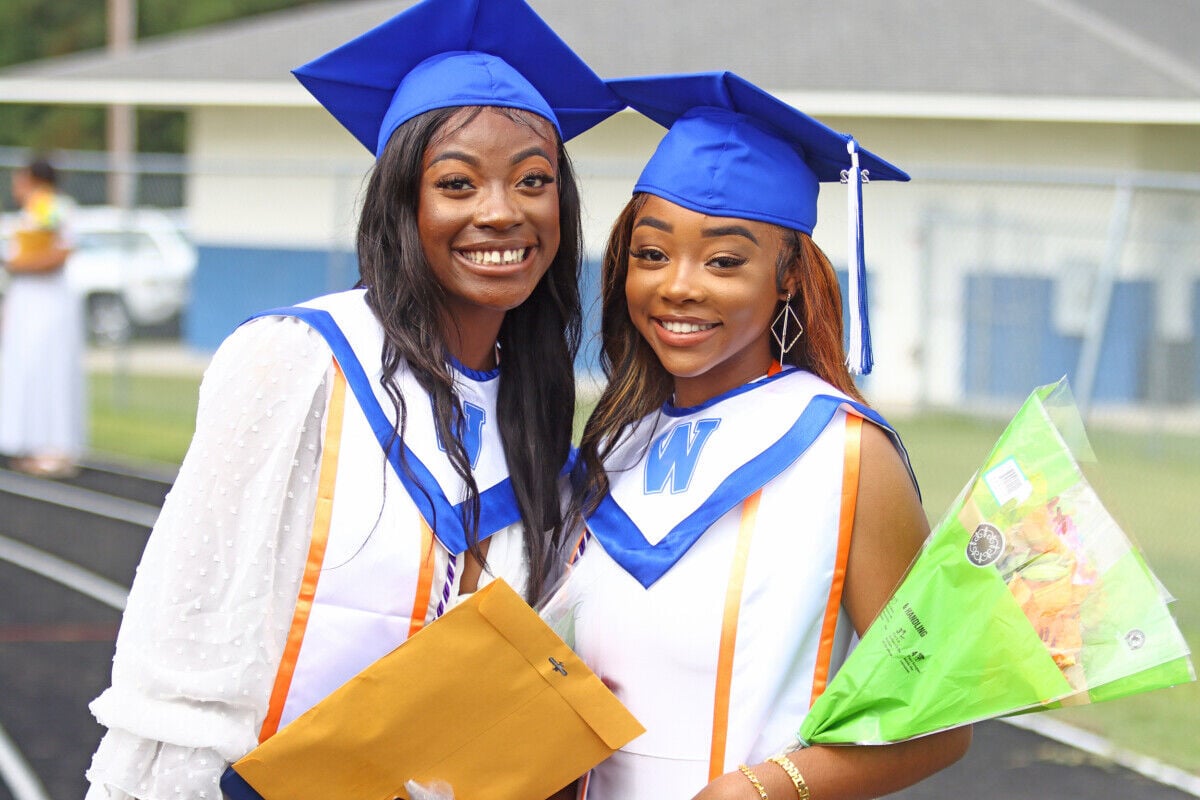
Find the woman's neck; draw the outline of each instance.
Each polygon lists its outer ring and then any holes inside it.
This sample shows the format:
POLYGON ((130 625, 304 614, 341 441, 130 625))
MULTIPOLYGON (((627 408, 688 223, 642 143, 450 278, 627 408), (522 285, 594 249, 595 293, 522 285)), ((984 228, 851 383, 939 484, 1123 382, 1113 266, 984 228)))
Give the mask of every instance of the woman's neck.
POLYGON ((485 372, 496 368, 498 361, 498 346, 497 341, 503 317, 502 312, 493 318, 475 314, 470 321, 463 320, 447 319, 443 326, 447 349, 458 362, 469 369, 485 372))

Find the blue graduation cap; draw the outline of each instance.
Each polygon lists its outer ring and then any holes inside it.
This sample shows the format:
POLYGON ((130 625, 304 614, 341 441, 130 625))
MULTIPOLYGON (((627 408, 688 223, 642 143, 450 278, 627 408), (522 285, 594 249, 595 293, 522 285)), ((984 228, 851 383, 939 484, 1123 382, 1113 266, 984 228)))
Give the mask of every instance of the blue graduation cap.
POLYGON ((501 106, 532 111, 553 123, 564 141, 601 122, 624 106, 606 85, 523 0, 422 0, 389 20, 294 71, 294 76, 366 147, 378 157, 398 125, 431 109, 462 106, 501 106))
POLYGON ((861 185, 866 180, 909 180, 908 174, 858 146, 854 138, 831 129, 730 72, 640 77, 608 81, 618 96, 639 112, 669 129, 637 181, 634 191, 650 193, 700 213, 768 222, 811 234, 816 223, 819 182, 839 181, 849 184, 850 322, 849 366, 853 373, 869 373, 872 366, 862 234, 861 185))

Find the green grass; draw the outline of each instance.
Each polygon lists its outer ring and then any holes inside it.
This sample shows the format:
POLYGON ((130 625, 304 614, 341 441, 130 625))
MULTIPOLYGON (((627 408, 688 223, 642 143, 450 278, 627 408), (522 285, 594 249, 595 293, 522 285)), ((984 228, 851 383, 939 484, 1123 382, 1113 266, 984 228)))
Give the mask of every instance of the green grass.
POLYGON ((94 373, 90 378, 90 450, 98 458, 177 465, 182 461, 194 429, 199 382, 199 377, 158 376, 133 374, 116 376, 108 373, 94 373))
MULTIPOLYGON (((1087 471, 1095 487, 1125 531, 1139 543, 1156 574, 1178 599, 1174 612, 1192 649, 1200 649, 1200 552, 1196 542, 1200 519, 1196 501, 1200 486, 1200 436, 1137 435, 1090 425, 1089 434, 1100 463, 1087 471)), ((117 380, 99 373, 92 378, 92 451, 110 458, 178 464, 183 457, 193 429, 199 378, 130 376, 117 380)), ((1125 748, 1146 754, 1200 775, 1200 742, 1195 735, 1195 720, 1200 717, 1200 684, 1191 684, 1091 706, 1046 712, 1067 722, 1097 732, 1125 748)), ((925 507, 933 523, 951 503, 982 462, 1003 429, 1005 423, 940 413, 910 417, 889 417, 903 435, 922 486, 925 507)), ((577 432, 590 408, 582 407, 577 414, 577 432)))

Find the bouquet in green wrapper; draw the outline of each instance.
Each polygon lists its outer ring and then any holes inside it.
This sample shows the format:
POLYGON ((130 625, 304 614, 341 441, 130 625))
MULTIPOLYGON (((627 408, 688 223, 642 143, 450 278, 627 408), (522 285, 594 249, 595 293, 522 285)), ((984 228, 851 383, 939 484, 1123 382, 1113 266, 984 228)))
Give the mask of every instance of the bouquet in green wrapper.
POLYGON ((1088 484, 1077 460, 1093 458, 1066 380, 1035 390, 1003 433, 984 464, 931 533, 897 589, 805 719, 797 735, 802 744, 878 744, 899 741, 987 719, 1072 704, 1095 702, 1195 680, 1187 646, 1167 608, 1172 599, 1088 484))

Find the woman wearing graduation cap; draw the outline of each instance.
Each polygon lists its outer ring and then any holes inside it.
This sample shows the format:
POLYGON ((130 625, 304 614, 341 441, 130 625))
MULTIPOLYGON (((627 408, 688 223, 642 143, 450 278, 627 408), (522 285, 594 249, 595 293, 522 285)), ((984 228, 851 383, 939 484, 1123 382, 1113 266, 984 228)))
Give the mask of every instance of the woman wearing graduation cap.
POLYGON ((378 158, 364 198, 358 236, 360 288, 263 314, 240 327, 216 353, 202 386, 195 438, 145 551, 118 639, 111 686, 91 707, 107 731, 88 773, 92 797, 215 798, 223 769, 470 592, 499 575, 534 600, 545 585, 561 531, 562 473, 568 462, 574 399, 573 359, 581 324, 576 281, 581 248, 578 194, 562 142, 601 121, 623 104, 522 0, 427 0, 296 71, 303 85, 378 158))
POLYGON ((919 780, 962 756, 970 736, 961 730, 889 747, 793 748, 805 712, 844 658, 854 632, 862 632, 881 608, 929 531, 906 456, 893 429, 863 402, 850 373, 871 369, 861 261, 860 181, 908 179, 904 173, 840 135, 730 73, 610 81, 620 97, 669 130, 638 180, 633 198, 615 224, 603 265, 603 363, 610 380, 580 442, 580 461, 585 471, 577 496, 588 526, 571 585, 578 594, 577 651, 648 730, 593 771, 586 781, 587 800, 647 800, 664 797, 743 798, 874 798, 919 780), (844 177, 850 186, 852 318, 852 364, 844 351, 840 292, 832 265, 812 241, 818 184, 844 177))

